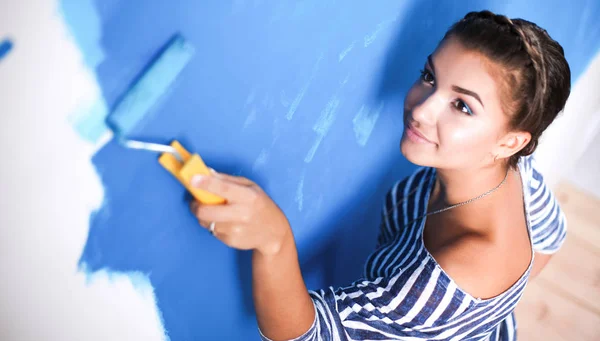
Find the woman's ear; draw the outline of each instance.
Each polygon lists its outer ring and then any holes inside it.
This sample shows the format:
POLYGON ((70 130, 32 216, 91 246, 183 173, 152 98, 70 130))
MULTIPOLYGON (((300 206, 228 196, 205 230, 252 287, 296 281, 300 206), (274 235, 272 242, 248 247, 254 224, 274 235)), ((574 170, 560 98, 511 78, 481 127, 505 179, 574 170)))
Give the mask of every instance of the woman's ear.
POLYGON ((514 131, 506 134, 499 142, 499 144, 495 153, 499 158, 508 158, 516 154, 520 151, 527 146, 527 145, 531 140, 531 135, 529 132, 521 131, 514 131))

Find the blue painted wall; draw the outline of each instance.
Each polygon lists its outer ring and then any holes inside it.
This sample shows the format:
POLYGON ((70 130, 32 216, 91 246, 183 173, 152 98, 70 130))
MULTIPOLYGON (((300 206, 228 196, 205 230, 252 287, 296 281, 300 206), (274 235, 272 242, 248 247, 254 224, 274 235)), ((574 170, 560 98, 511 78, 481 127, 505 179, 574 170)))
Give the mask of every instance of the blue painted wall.
MULTIPOLYGON (((94 5, 100 27, 102 52, 86 47, 86 41, 96 36, 86 34, 88 11, 72 1, 63 1, 64 14, 95 71, 108 104, 112 107, 154 54, 174 34, 179 32, 196 47, 196 54, 175 85, 134 134, 138 138, 161 142, 178 139, 189 149, 199 153, 214 168, 254 179, 273 197, 290 219, 298 244, 303 271, 310 289, 347 284, 360 277, 364 260, 374 247, 383 196, 392 183, 415 169, 400 154, 402 99, 424 62, 450 24, 469 11, 487 8, 539 23, 564 46, 575 79, 600 48, 600 2, 529 1, 525 4, 504 5, 491 1, 402 1, 348 2, 329 0, 283 1, 95 1, 94 5)), ((80 260, 89 270, 140 271, 149 274, 170 340, 258 340, 250 290, 250 253, 232 250, 212 238, 189 213, 185 192, 179 184, 156 163, 156 155, 126 150, 111 141, 92 158, 105 187, 105 204, 90 220, 89 239, 80 260)))

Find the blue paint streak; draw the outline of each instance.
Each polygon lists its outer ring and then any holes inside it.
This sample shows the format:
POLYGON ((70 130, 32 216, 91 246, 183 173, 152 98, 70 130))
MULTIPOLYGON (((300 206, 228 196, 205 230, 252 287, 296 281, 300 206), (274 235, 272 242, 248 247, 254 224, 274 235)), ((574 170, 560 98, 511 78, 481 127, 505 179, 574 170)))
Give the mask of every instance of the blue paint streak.
POLYGON ((79 116, 75 117, 72 123, 73 127, 80 137, 89 142, 96 142, 107 132, 109 128, 106 123, 105 119, 107 115, 108 111, 106 104, 103 100, 99 99, 95 104, 85 112, 79 114, 79 116))
POLYGON ((60 12, 63 17, 70 28, 71 35, 72 33, 78 46, 82 52, 86 62, 89 67, 95 69, 105 58, 105 53, 102 48, 100 43, 102 36, 102 26, 100 17, 95 7, 93 0, 62 0, 60 3, 60 12))
MULTIPOLYGON (((66 23, 69 27, 75 41, 82 53, 86 64, 90 69, 94 70, 105 60, 105 53, 101 46, 102 32, 102 26, 101 19, 92 0, 61 0, 59 11, 66 23)), ((72 123, 73 127, 82 139, 91 142, 97 142, 108 130, 105 120, 108 110, 108 108, 103 98, 99 98, 97 103, 95 103, 89 108, 81 109, 86 110, 75 114, 72 123)))
POLYGON ((0 60, 4 58, 11 50, 13 48, 13 44, 11 40, 6 39, 1 42, 0 43, 0 60))

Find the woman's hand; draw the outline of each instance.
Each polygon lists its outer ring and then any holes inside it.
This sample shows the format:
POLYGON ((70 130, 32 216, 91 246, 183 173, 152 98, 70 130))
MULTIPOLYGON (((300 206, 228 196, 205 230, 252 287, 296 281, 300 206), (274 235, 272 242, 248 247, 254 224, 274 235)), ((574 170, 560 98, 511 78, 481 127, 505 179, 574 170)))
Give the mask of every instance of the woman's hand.
POLYGON ((213 171, 212 176, 195 176, 192 180, 192 186, 225 198, 227 203, 220 205, 204 205, 197 201, 192 201, 191 206, 192 213, 198 218, 201 225, 207 229, 214 222, 214 236, 230 247, 243 250, 255 250, 266 255, 272 255, 277 253, 292 234, 288 220, 280 209, 260 187, 248 179, 219 173, 213 171))

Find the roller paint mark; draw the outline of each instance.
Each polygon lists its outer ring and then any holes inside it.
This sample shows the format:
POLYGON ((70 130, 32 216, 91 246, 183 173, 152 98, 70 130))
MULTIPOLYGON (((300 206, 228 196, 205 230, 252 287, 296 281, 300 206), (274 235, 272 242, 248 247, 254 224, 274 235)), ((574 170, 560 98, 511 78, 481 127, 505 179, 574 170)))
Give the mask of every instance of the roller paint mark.
POLYGON ((10 40, 6 39, 1 42, 0 43, 0 60, 2 60, 11 50, 13 46, 13 44, 10 40))
POLYGON ((356 140, 359 145, 365 146, 369 138, 380 115, 380 114, 384 107, 383 101, 376 110, 372 111, 364 105, 363 105, 353 120, 353 124, 356 140))
POLYGON ((310 163, 314 157, 314 156, 324 137, 323 135, 318 135, 313 144, 313 145, 305 157, 304 162, 306 163, 310 163))
POLYGON ((272 142, 271 146, 273 147, 280 137, 281 135, 281 124, 280 119, 276 117, 273 122, 272 137, 272 142))
POLYGON ((313 130, 317 133, 317 137, 314 142, 312 147, 307 154, 304 160, 306 163, 310 163, 314 157, 315 154, 324 137, 326 136, 333 123, 335 119, 337 110, 339 106, 340 102, 339 98, 335 95, 334 95, 323 110, 319 118, 313 127, 313 130))
POLYGON ((354 47, 356 43, 356 41, 355 41, 350 45, 343 51, 339 54, 339 58, 338 59, 340 63, 346 56, 354 47))
POLYGON ((302 88, 292 103, 286 117, 287 120, 291 120, 304 96, 310 85, 316 76, 319 68, 320 63, 323 58, 323 54, 321 54, 313 67, 310 78, 309 79, 302 88))
POLYGON ((324 110, 322 111, 320 116, 313 128, 314 131, 321 135, 325 136, 328 132, 333 123, 338 106, 339 108, 340 101, 337 96, 333 96, 327 104, 324 110))
POLYGON ((341 83, 340 81, 340 85, 342 85, 342 86, 348 83, 350 77, 350 73, 348 73, 348 74, 344 79, 341 83))
POLYGON ((390 24, 396 21, 397 17, 394 18, 389 20, 387 20, 382 22, 378 24, 376 29, 370 34, 366 35, 364 38, 364 47, 367 47, 373 43, 377 38, 381 31, 385 29, 390 24))
POLYGON ((302 174, 296 192, 295 201, 298 205, 298 210, 301 211, 303 210, 303 193, 305 177, 305 174, 302 174))
POLYGON ((245 129, 255 121, 257 116, 257 112, 256 108, 252 108, 244 123, 244 124, 243 128, 245 129))
POLYGON ((260 153, 258 157, 256 159, 253 165, 253 171, 257 171, 261 166, 265 165, 268 159, 269 155, 267 150, 263 148, 260 153))
POLYGON ((287 120, 291 120, 298 107, 304 96, 311 82, 307 82, 303 87, 292 103, 286 117, 287 120))
POLYGON ((252 89, 251 93, 250 93, 246 99, 245 106, 247 106, 253 103, 255 99, 256 95, 256 89, 252 89))

